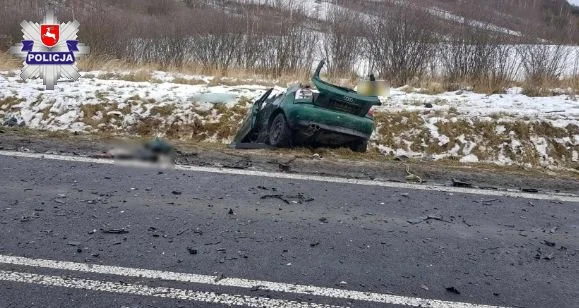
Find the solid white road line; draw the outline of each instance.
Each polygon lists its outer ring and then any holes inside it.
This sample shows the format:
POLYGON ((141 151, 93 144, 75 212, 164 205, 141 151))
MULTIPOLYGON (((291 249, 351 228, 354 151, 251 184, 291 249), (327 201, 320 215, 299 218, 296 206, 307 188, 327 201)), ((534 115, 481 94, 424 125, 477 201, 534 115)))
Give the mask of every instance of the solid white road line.
POLYGON ((436 300, 386 294, 345 290, 340 289, 264 281, 235 278, 224 278, 220 280, 217 276, 202 275, 123 267, 80 263, 65 261, 59 261, 12 256, 0 255, 0 263, 25 266, 82 272, 154 279, 211 285, 250 289, 258 287, 262 290, 295 294, 310 294, 308 295, 353 300, 416 307, 447 308, 501 308, 497 306, 482 305, 467 303, 436 300))
MULTIPOLYGON (((473 194, 489 196, 500 196, 520 198, 540 200, 551 200, 571 202, 579 202, 579 196, 575 195, 530 193, 507 191, 476 189, 430 185, 375 181, 369 180, 349 179, 336 177, 283 173, 221 168, 177 165, 173 167, 174 169, 188 171, 251 176, 311 181, 360 185, 405 189, 458 193, 473 194)), ((0 151, 0 155, 5 156, 28 158, 43 159, 100 164, 115 164, 129 166, 155 168, 159 168, 159 165, 140 162, 119 161, 76 156, 70 156, 10 151, 0 151)))
POLYGON ((304 303, 293 301, 266 298, 262 297, 255 297, 208 292, 204 292, 164 287, 150 287, 145 285, 121 283, 104 281, 44 275, 9 271, 0 271, 0 281, 6 281, 76 289, 134 295, 158 297, 165 298, 210 303, 234 306, 254 307, 305 308, 341 308, 341 306, 326 305, 311 303, 304 303))

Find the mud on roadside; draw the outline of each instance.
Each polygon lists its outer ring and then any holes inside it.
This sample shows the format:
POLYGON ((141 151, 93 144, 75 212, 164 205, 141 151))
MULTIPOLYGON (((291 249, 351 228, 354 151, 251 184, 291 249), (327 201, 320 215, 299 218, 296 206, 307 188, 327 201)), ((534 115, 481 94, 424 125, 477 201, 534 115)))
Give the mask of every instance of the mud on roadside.
MULTIPOLYGON (((464 165, 454 161, 428 161, 388 159, 380 155, 341 153, 340 151, 305 149, 282 150, 274 149, 232 150, 221 144, 181 142, 176 141, 173 143, 179 151, 176 156, 176 163, 186 165, 232 168, 331 176, 350 178, 402 182, 415 182, 422 180, 423 184, 452 185, 454 179, 480 188, 517 190, 530 189, 542 192, 555 192, 579 194, 579 172, 569 171, 555 171, 544 169, 525 169, 518 167, 508 167, 482 164, 464 165)), ((143 139, 128 139, 99 135, 77 135, 65 132, 60 133, 22 129, 0 128, 0 150, 27 151, 42 153, 87 156, 104 152, 120 145, 143 143, 143 139)))

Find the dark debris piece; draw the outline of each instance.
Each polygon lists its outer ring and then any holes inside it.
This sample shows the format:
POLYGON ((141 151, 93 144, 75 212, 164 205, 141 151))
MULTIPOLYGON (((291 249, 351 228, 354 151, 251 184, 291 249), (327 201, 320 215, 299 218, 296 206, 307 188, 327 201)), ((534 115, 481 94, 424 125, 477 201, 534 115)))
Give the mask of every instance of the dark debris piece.
POLYGON ((295 157, 284 163, 278 163, 279 170, 283 172, 290 172, 291 170, 291 163, 292 163, 298 158, 296 157, 295 157))
POLYGON ((452 181, 453 187, 471 188, 474 186, 470 183, 465 182, 457 180, 453 178, 452 181))
POLYGON ((449 287, 447 287, 445 288, 447 292, 457 294, 461 294, 459 290, 453 286, 449 287))
POLYGON ((228 164, 224 165, 225 168, 240 169, 247 169, 251 167, 252 167, 252 163, 251 159, 247 158, 244 158, 232 164, 228 164))
POLYGON ((532 188, 522 188, 521 190, 522 192, 531 193, 538 193, 539 191, 538 189, 532 188))
POLYGON ((297 202, 297 203, 301 204, 305 202, 310 202, 316 200, 313 198, 307 198, 301 193, 296 194, 298 195, 285 195, 279 194, 265 195, 260 198, 261 199, 278 199, 282 201, 287 204, 289 204, 293 201, 297 202))
POLYGON ((411 224, 419 224, 426 221, 431 220, 435 220, 444 222, 448 223, 452 223, 452 221, 446 220, 441 216, 432 215, 428 215, 426 216, 420 217, 412 219, 408 219, 407 222, 411 224))
POLYGON ((172 153, 175 149, 173 146, 164 140, 158 137, 148 142, 144 145, 144 148, 147 149, 156 154, 168 154, 172 153))
POLYGON ((198 253, 197 249, 195 249, 191 247, 187 247, 187 252, 188 250, 189 254, 194 255, 198 254, 198 253))
POLYGON ((284 196, 279 194, 274 194, 276 195, 265 195, 260 198, 261 199, 278 199, 282 201, 287 204, 290 204, 290 201, 284 198, 284 196))
POLYGON ((130 232, 124 228, 113 228, 111 229, 101 229, 102 232, 108 234, 125 234, 130 232))
POLYGON ((543 243, 548 246, 553 247, 556 245, 556 244, 557 243, 553 242, 547 240, 544 240, 543 243))

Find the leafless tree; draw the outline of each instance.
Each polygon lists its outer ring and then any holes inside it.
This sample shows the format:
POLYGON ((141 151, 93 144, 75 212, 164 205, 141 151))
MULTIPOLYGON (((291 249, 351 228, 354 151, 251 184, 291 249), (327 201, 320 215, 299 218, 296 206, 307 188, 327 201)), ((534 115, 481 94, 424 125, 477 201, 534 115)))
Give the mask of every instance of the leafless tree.
POLYGON ((416 77, 422 77, 427 71, 428 65, 434 58, 436 51, 435 37, 429 26, 430 15, 423 11, 414 9, 406 5, 401 5, 393 10, 383 10, 378 18, 370 21, 367 30, 368 52, 381 76, 390 79, 393 84, 401 85, 416 77))

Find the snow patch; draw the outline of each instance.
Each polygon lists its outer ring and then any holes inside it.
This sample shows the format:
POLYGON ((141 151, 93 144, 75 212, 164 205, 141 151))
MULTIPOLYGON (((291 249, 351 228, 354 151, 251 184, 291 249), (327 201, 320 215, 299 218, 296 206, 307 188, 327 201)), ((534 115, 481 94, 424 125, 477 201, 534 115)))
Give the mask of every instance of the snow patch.
POLYGON ((479 162, 479 160, 477 156, 473 154, 469 154, 461 158, 460 161, 462 163, 475 163, 479 162))

